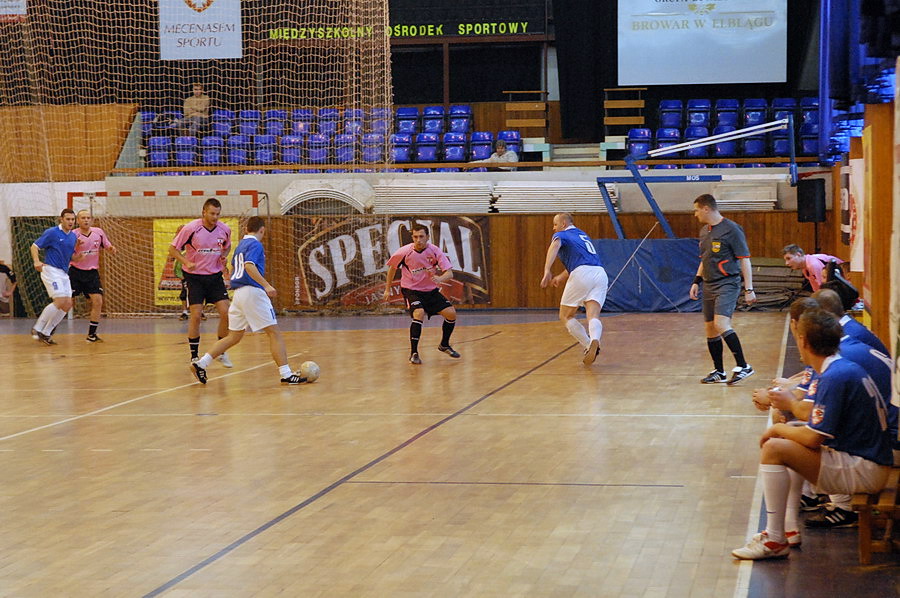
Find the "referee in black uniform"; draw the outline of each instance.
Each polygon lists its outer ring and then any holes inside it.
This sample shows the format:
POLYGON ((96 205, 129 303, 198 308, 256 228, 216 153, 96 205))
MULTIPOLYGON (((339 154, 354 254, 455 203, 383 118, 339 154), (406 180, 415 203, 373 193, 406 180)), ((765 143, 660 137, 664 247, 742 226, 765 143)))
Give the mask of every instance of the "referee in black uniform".
POLYGON ((700 284, 703 283, 703 311, 708 349, 714 363, 714 370, 700 381, 707 384, 722 382, 732 385, 753 374, 754 370, 745 360, 738 334, 731 328, 731 320, 739 295, 743 292, 747 303, 756 303, 756 296, 753 289, 750 253, 743 230, 738 224, 723 217, 718 210, 715 198, 708 194, 702 194, 693 201, 694 215, 703 226, 700 232, 700 252, 701 262, 690 290, 690 297, 696 301, 699 297, 700 284), (733 353, 736 363, 729 380, 726 376, 723 364, 723 341, 733 353))

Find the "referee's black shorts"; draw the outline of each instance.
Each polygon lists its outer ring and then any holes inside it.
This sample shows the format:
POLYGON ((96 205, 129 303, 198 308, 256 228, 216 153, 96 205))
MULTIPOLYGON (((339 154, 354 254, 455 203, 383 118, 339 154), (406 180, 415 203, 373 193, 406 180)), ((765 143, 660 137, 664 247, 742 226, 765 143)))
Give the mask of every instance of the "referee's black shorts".
POLYGON ((68 271, 72 292, 72 297, 83 295, 86 297, 95 294, 103 294, 99 272, 97 269, 82 270, 71 265, 68 271))
POLYGON ((214 304, 220 301, 229 299, 227 291, 222 273, 211 274, 205 275, 183 272, 185 281, 188 289, 187 296, 189 305, 202 304, 207 303, 214 304))
POLYGON ((742 278, 738 275, 712 282, 703 282, 703 307, 704 321, 711 323, 716 315, 732 318, 740 293, 742 278))
POLYGON ((405 299, 410 316, 412 316, 416 309, 423 309, 429 318, 436 314, 453 305, 441 294, 438 288, 428 291, 419 291, 401 287, 401 291, 405 299))

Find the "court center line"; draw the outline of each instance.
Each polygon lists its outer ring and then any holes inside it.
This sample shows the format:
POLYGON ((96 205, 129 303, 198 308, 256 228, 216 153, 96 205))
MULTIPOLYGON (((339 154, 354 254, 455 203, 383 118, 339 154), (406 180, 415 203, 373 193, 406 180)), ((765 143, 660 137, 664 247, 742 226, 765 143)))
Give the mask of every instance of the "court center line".
POLYGON ((338 488, 407 447, 426 435, 474 408, 486 400, 546 365, 579 344, 573 343, 542 362, 510 380, 453 413, 420 431, 405 441, 329 485, 315 494, 236 540, 224 548, 148 593, 143 598, 152 598, 165 592, 210 565, 221 559, 257 536, 338 488))

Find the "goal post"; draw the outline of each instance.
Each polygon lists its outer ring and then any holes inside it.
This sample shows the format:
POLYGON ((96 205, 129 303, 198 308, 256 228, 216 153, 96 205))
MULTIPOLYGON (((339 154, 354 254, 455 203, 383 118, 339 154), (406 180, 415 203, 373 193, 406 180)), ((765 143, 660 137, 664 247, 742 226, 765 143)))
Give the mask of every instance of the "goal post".
POLYGON ((254 215, 266 216, 267 209, 260 210, 260 193, 254 190, 192 190, 188 191, 170 191, 68 192, 67 206, 76 211, 88 210, 93 217, 93 225, 102 229, 117 250, 116 255, 102 254, 100 271, 104 292, 104 312, 108 316, 159 316, 175 314, 181 312, 181 280, 177 274, 174 261, 168 254, 168 247, 180 227, 200 217, 203 204, 209 198, 218 199, 222 205, 220 220, 231 229, 232 247, 236 246, 248 218, 254 215))

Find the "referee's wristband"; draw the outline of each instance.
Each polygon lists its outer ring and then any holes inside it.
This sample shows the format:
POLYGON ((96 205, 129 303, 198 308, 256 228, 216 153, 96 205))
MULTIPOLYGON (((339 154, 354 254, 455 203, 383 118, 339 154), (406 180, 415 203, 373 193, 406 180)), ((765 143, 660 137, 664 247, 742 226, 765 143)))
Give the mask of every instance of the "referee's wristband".
POLYGON ((747 293, 754 292, 754 289, 750 288, 748 288, 743 290, 745 291, 743 292, 747 293))
POLYGON ((694 277, 693 284, 697 284, 698 285, 702 283, 703 281, 703 277, 699 275, 694 277))

